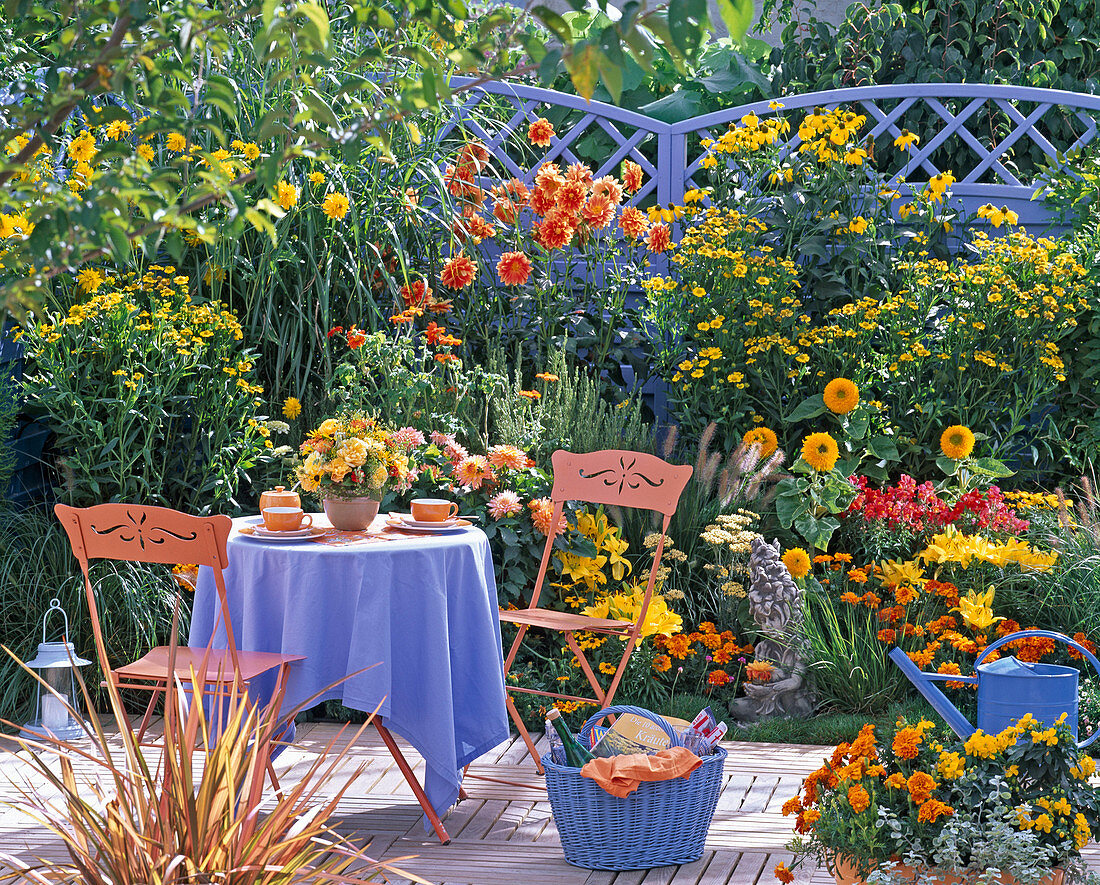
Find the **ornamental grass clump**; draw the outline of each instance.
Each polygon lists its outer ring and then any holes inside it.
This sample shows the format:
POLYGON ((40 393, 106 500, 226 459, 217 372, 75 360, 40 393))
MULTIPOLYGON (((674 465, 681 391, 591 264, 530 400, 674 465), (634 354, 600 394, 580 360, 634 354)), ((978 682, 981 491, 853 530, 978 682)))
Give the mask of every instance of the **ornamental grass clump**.
MULTIPOLYGON (((1003 873, 1022 883, 1034 883, 1046 877, 1054 867, 1064 867, 1072 878, 1084 872, 1079 855, 1100 823, 1100 790, 1088 781, 1096 768, 1094 760, 1078 749, 1064 716, 1048 728, 1028 714, 996 735, 977 731, 965 740, 941 738, 932 721, 899 722, 895 731, 879 742, 873 725, 865 725, 854 742, 840 744, 824 765, 805 779, 801 793, 784 804, 782 813, 794 816, 796 837, 789 846, 796 856, 795 866, 810 857, 833 872, 839 865, 856 869, 861 879, 878 869, 877 882, 912 881, 914 868, 921 874, 958 875, 965 881, 993 881, 1003 873)), ((774 871, 782 883, 791 881, 791 871, 782 863, 774 871)))
POLYGON ((153 266, 143 273, 109 275, 86 268, 76 282, 86 296, 63 314, 45 314, 28 324, 21 338, 31 367, 22 385, 29 406, 42 410, 64 456, 60 463, 63 499, 76 507, 109 501, 137 501, 200 513, 234 502, 238 487, 252 467, 269 457, 271 430, 261 416, 263 388, 254 381, 254 355, 242 343, 243 333, 236 316, 217 301, 201 303, 191 297, 189 279, 170 266, 153 266))

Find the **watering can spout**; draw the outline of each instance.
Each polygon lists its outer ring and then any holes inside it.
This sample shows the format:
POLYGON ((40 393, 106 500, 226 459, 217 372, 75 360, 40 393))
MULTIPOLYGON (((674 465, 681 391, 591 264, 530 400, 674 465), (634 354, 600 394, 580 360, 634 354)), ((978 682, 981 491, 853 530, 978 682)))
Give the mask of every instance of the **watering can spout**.
POLYGON ((967 719, 934 684, 933 680, 967 683, 977 685, 978 679, 974 677, 968 677, 952 674, 926 673, 920 670, 900 648, 895 647, 890 651, 889 656, 904 674, 960 738, 964 740, 972 735, 976 729, 967 719))

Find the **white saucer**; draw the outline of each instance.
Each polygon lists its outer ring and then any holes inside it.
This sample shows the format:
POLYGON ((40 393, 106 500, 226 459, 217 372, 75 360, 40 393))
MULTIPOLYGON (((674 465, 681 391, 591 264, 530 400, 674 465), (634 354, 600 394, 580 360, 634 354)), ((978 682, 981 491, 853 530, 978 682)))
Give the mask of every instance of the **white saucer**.
POLYGON ((257 536, 268 538, 286 538, 286 539, 310 537, 313 533, 313 528, 308 525, 297 530, 287 531, 275 531, 266 529, 263 525, 253 526, 253 533, 257 536))
POLYGON ((452 517, 445 520, 427 521, 418 521, 409 516, 403 515, 399 517, 405 525, 412 528, 423 529, 437 529, 454 527, 463 521, 456 517, 452 517))

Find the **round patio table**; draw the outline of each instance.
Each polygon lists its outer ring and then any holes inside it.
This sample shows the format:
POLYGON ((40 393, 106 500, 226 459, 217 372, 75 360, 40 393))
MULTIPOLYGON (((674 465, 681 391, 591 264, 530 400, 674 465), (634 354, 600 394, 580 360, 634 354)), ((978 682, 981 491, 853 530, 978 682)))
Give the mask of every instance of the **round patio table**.
MULTIPOLYGON (((345 533, 292 543, 271 543, 240 533, 242 527, 260 523, 260 517, 237 518, 228 541, 228 568, 224 573, 235 639, 241 649, 304 655, 306 659, 291 666, 283 709, 333 698, 354 709, 371 712, 377 708, 386 728, 404 737, 425 759, 424 794, 439 817, 458 800, 462 768, 508 737, 501 640, 493 564, 487 537, 475 527, 429 537, 386 531, 382 516, 365 536, 345 533)), ((200 569, 188 644, 225 648, 212 570, 200 569)), ((251 686, 255 697, 269 698, 274 689, 274 677, 251 686)), ((313 514, 315 526, 330 526, 323 514, 313 514)))

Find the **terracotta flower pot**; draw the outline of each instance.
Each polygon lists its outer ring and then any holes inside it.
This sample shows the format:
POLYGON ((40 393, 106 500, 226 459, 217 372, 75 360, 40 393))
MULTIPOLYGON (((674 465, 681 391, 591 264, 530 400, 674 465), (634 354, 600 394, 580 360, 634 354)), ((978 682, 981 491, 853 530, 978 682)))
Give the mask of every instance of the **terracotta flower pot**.
MULTIPOLYGON (((834 861, 835 870, 834 877, 837 885, 859 885, 865 881, 858 873, 855 866, 838 857, 834 861)), ((917 882, 930 871, 900 864, 895 869, 895 873, 904 881, 917 882)), ((964 885, 969 881, 965 878, 952 874, 933 872, 935 885, 964 885)), ((1054 868, 1048 876, 1041 880, 1040 885, 1062 885, 1064 872, 1061 868, 1054 868)), ((1001 874, 996 881, 1002 885, 1017 885, 1017 879, 1007 874, 1001 874)))
POLYGON ((352 498, 331 498, 325 497, 323 501, 324 512, 334 528, 344 531, 361 531, 367 529, 377 516, 381 501, 366 497, 352 498))

